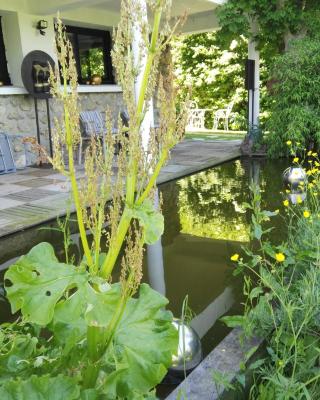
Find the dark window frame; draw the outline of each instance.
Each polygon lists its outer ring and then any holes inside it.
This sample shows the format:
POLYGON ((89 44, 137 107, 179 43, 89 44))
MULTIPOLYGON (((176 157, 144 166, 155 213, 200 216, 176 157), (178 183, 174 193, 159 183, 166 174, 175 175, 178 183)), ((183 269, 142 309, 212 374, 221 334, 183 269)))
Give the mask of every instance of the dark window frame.
POLYGON ((4 42, 2 27, 2 18, 0 15, 0 81, 5 85, 11 85, 11 81, 8 69, 8 65, 7 63, 5 47, 4 42))
POLYGON ((79 27, 68 25, 66 25, 66 32, 74 34, 75 43, 73 48, 76 65, 78 76, 78 80, 80 84, 86 84, 85 80, 82 78, 81 73, 79 45, 78 35, 83 35, 94 36, 98 37, 102 39, 103 47, 103 56, 105 76, 102 77, 102 84, 114 84, 115 82, 113 74, 111 55, 112 40, 110 32, 106 30, 79 27))

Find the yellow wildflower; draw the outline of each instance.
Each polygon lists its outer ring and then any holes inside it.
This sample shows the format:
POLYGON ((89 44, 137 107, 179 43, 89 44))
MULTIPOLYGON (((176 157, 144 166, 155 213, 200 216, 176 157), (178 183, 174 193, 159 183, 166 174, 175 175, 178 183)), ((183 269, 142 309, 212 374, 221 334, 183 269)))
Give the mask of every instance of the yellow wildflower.
POLYGON ((230 261, 235 261, 235 262, 239 260, 239 254, 235 253, 237 254, 232 255, 230 259, 232 260, 230 261))
POLYGON ((289 200, 284 200, 283 203, 284 206, 287 207, 289 206, 289 200))
POLYGON ((285 143, 289 146, 291 146, 292 142, 293 141, 289 140, 285 143))
POLYGON ((310 188, 314 187, 314 184, 313 183, 309 183, 308 186, 310 188))
POLYGON ((316 167, 320 167, 320 163, 317 161, 315 161, 315 165, 316 167))
POLYGON ((284 365, 284 363, 281 359, 280 361, 279 359, 278 364, 280 367, 284 365))
POLYGON ((297 203, 300 204, 303 202, 302 198, 300 197, 302 196, 297 196, 297 203))
POLYGON ((311 150, 309 151, 308 151, 307 155, 310 156, 311 156, 312 152, 311 150))
POLYGON ((299 158, 297 157, 296 156, 293 160, 294 163, 298 163, 299 162, 299 158))
POLYGON ((285 259, 285 255, 282 253, 276 253, 275 256, 276 261, 279 262, 283 262, 285 259))
POLYGON ((306 209, 303 213, 304 218, 309 218, 310 216, 310 212, 307 210, 306 209))
POLYGON ((318 154, 316 153, 312 153, 313 158, 314 157, 317 157, 318 154))
POLYGON ((309 170, 305 173, 309 176, 312 175, 312 170, 309 170))

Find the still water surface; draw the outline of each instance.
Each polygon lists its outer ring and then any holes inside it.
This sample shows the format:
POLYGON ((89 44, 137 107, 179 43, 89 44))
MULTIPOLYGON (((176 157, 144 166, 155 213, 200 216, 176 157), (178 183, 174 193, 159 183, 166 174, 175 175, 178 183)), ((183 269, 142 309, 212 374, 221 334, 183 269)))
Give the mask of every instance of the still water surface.
MULTIPOLYGON (((230 256, 236 252, 241 252, 241 246, 249 244, 250 214, 243 208, 243 203, 250 201, 249 183, 253 180, 259 182, 262 192, 262 206, 270 210, 281 209, 282 172, 287 166, 287 161, 273 161, 245 159, 227 163, 184 178, 161 185, 160 189, 163 199, 163 211, 165 219, 165 231, 160 243, 146 253, 157 262, 148 262, 146 256, 144 262, 144 281, 149 283, 157 290, 166 295, 169 300, 169 307, 176 317, 180 317, 183 300, 187 294, 193 317, 191 323, 202 339, 203 349, 205 356, 229 331, 218 319, 223 315, 241 312, 242 281, 233 277, 233 265, 230 261, 230 256)), ((57 256, 63 260, 62 234, 46 228, 55 227, 55 221, 41 228, 31 229, 0 240, 0 268, 3 274, 5 269, 15 258, 28 252, 33 246, 42 241, 50 242, 56 249, 57 256)), ((278 216, 275 220, 277 228, 271 235, 279 241, 285 236, 285 226, 278 216)), ((0 322, 7 321, 12 318, 8 304, 4 301, 0 301, 0 322)), ((79 239, 78 234, 74 232, 73 237, 76 244, 79 239)), ((73 252, 79 256, 79 250, 75 243, 73 252)))

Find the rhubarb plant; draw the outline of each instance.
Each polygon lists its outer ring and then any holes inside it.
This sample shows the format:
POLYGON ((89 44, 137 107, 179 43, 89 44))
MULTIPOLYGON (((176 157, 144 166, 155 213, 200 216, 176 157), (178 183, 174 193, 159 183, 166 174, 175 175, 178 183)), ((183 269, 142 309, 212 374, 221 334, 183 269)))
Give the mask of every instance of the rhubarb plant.
POLYGON ((178 115, 175 101, 177 97, 170 68, 166 68, 166 77, 160 73, 161 53, 168 47, 172 34, 169 0, 148 0, 148 12, 152 13, 153 26, 149 26, 140 3, 132 0, 123 0, 121 4, 121 20, 114 34, 113 63, 130 119, 126 128, 118 117, 118 135, 113 134, 113 123, 110 110, 106 112, 106 139, 104 144, 94 134, 84 156, 84 176, 78 180, 75 155, 82 139, 79 121, 79 105, 76 66, 71 45, 59 18, 56 27, 57 68, 51 71, 51 90, 64 115, 55 121, 54 144, 54 156, 50 161, 55 169, 65 175, 71 187, 83 252, 83 257, 72 265, 73 257, 66 253, 65 264, 57 259, 54 248, 48 243, 40 243, 9 267, 5 275, 5 288, 13 313, 21 313, 17 321, 0 326, 0 398, 8 400, 28 400, 33 398, 59 400, 86 399, 155 399, 154 388, 164 377, 171 363, 172 355, 177 349, 177 332, 172 325, 172 313, 165 309, 169 301, 146 284, 141 284, 144 245, 156 243, 163 232, 163 215, 153 206, 157 178, 170 153, 170 149, 182 138, 186 121, 186 105, 180 105, 178 115), (160 127, 150 129, 148 145, 142 145, 141 131, 152 99, 156 101, 160 116, 160 127), (139 57, 133 56, 132 44, 134 33, 140 31, 139 57), (121 266, 120 280, 115 283, 111 278, 116 264, 121 266), (134 92, 138 75, 142 77, 139 93, 134 92), (114 155, 115 146, 120 150, 114 155))

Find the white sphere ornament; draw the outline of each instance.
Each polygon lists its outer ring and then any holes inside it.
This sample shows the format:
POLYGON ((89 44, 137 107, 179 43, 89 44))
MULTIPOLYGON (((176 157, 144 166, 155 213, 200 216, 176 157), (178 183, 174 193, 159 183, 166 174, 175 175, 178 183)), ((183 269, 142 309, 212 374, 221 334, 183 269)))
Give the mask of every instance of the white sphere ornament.
POLYGON ((303 186, 307 181, 307 177, 306 173, 304 169, 298 166, 293 166, 295 167, 290 167, 285 170, 283 174, 283 180, 285 185, 288 186, 292 189, 297 190, 303 190, 303 186))
POLYGON ((169 369, 169 374, 172 373, 176 375, 182 375, 191 371, 202 361, 202 348, 201 341, 199 336, 193 328, 184 323, 179 319, 174 319, 172 323, 177 330, 179 334, 179 341, 178 346, 177 353, 173 355, 172 360, 172 365, 169 369))
POLYGON ((289 193, 288 196, 289 201, 294 205, 302 203, 306 199, 307 195, 306 191, 301 193, 289 193))

